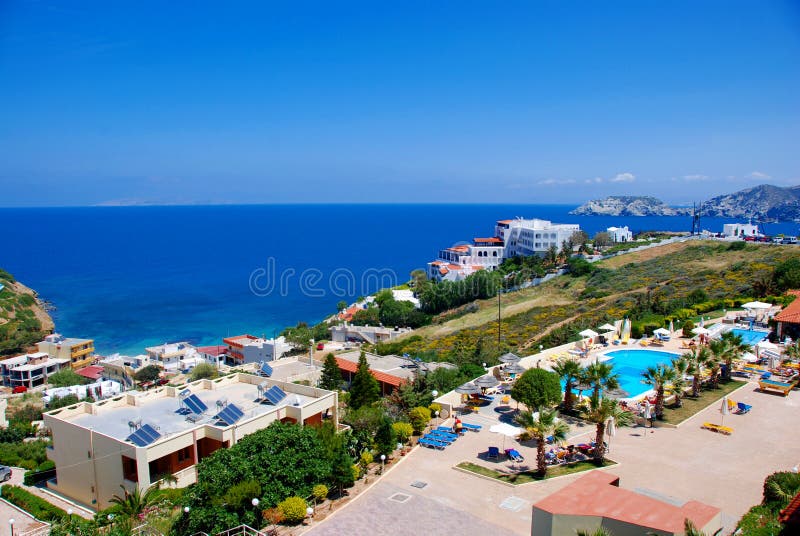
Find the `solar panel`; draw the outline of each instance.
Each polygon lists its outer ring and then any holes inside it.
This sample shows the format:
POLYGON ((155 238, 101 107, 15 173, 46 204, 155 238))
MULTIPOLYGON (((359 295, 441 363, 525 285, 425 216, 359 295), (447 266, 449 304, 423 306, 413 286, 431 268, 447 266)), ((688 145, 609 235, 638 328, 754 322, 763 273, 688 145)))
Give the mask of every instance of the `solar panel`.
POLYGON ((126 441, 130 441, 141 448, 154 442, 160 438, 162 435, 149 424, 144 424, 129 436, 126 441))
POLYGON ((245 415, 235 404, 228 404, 225 408, 216 415, 215 418, 222 421, 227 425, 233 425, 240 419, 245 415))
POLYGON ((207 405, 194 394, 192 394, 184 399, 184 403, 193 413, 198 414, 202 414, 208 409, 207 405))
POLYGON ((287 396, 285 392, 281 390, 278 386, 274 386, 267 390, 264 394, 264 396, 271 405, 277 405, 287 396))
POLYGON ((273 370, 271 366, 267 363, 263 363, 261 366, 261 372, 265 375, 269 377, 273 374, 273 370))

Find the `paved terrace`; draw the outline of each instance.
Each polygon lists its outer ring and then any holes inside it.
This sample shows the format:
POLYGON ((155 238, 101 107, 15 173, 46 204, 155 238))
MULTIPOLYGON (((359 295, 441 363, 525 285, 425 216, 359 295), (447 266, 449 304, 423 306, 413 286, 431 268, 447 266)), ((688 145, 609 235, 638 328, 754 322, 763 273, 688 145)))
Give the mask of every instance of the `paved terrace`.
MULTIPOLYGON (((726 415, 724 424, 735 428, 732 436, 724 436, 699 428, 704 421, 719 423, 721 418, 716 402, 676 428, 620 428, 612 441, 609 457, 620 464, 604 469, 621 477, 621 486, 680 504, 691 499, 722 508, 726 534, 747 509, 760 502, 764 478, 775 471, 788 470, 800 463, 800 429, 793 425, 800 406, 800 393, 796 392, 787 397, 758 392, 756 383, 743 383, 731 398, 754 406, 748 415, 726 415)), ((443 451, 417 447, 375 486, 311 531, 314 536, 346 533, 399 534, 421 529, 428 533, 443 533, 449 530, 464 534, 531 534, 531 505, 578 478, 579 474, 514 487, 453 469, 459 462, 470 461, 500 470, 515 469, 509 461, 486 461, 481 455, 490 446, 503 447, 503 438, 487 430, 496 420, 478 414, 463 420, 485 426, 480 433, 470 432, 443 451), (403 503, 392 497, 396 492, 410 496, 403 503), (412 487, 415 480, 428 483, 423 489, 412 487)), ((520 444, 507 437, 504 446, 518 448, 526 460, 520 468, 535 467, 535 443, 520 444)), ((573 422, 568 443, 577 443, 592 439, 594 427, 573 422)))

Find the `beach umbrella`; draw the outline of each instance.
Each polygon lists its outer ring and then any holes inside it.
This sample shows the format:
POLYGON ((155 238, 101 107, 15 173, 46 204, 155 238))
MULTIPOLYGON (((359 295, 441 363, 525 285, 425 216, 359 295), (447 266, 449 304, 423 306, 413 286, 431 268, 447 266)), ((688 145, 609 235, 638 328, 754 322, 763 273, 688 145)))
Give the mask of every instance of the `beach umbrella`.
POLYGON ((616 331, 616 327, 615 326, 608 323, 606 323, 599 327, 598 326, 598 330, 605 331, 616 331))
POLYGON ((496 386, 500 383, 498 379, 491 375, 486 375, 474 380, 474 384, 480 388, 488 388, 496 386))
POLYGON ((650 415, 651 415, 652 407, 648 399, 646 398, 645 397, 644 406, 644 410, 643 412, 645 421, 649 419, 650 415))
POLYGON ((653 331, 653 333, 656 335, 670 335, 671 332, 665 328, 659 328, 653 331))
POLYGON ((672 319, 669 324, 669 331, 670 333, 674 332, 674 327, 672 319))
POLYGON ((748 309, 768 309, 772 307, 772 304, 758 301, 752 301, 754 302, 749 302, 742 305, 743 308, 748 309))
POLYGON ((503 451, 505 444, 505 437, 516 437, 520 435, 523 431, 523 429, 506 423, 499 423, 490 427, 489 431, 493 433, 497 433, 503 436, 503 451))
POLYGON ((527 369, 518 363, 511 363, 504 368, 504 371, 510 374, 520 374, 526 371, 527 369))
POLYGON ((599 334, 593 330, 587 328, 580 332, 579 333, 580 336, 584 338, 593 338, 598 336, 599 334))
POLYGON ((777 357, 775 356, 770 356, 768 366, 769 369, 776 369, 779 361, 777 357))
POLYGON ((630 393, 623 389, 619 388, 617 389, 613 389, 603 392, 606 397, 615 399, 626 398, 630 396, 630 393))
POLYGON ((606 427, 606 433, 609 438, 609 446, 608 450, 610 453, 611 438, 615 437, 615 421, 614 417, 610 417, 607 422, 606 427))
POLYGON ((729 414, 728 401, 728 397, 724 396, 721 403, 720 412, 722 417, 721 421, 721 425, 724 424, 724 416, 729 414))
POLYGON ((479 394, 481 391, 480 387, 471 382, 467 382, 455 388, 455 392, 462 394, 472 395, 473 394, 479 394))
POLYGON ((761 349, 771 350, 775 350, 778 349, 778 346, 772 343, 767 340, 764 340, 759 342, 756 346, 761 349))
POLYGON ((518 356, 514 354, 509 352, 504 354, 497 359, 502 363, 514 363, 519 362, 521 358, 518 356))
POLYGON ((697 335, 706 335, 710 333, 710 331, 704 327, 700 326, 693 329, 692 328, 692 333, 696 334, 697 335))
POLYGON ((704 328, 704 317, 702 316, 700 317, 699 326, 700 328, 704 328))

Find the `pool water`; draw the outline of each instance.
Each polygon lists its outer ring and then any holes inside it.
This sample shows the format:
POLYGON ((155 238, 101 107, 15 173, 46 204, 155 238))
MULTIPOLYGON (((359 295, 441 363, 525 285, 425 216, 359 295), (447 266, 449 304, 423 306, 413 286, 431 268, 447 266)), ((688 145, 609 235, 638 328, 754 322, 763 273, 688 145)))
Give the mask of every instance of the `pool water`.
POLYGON ((619 375, 620 388, 629 393, 627 397, 635 397, 651 389, 651 387, 642 383, 642 374, 648 367, 660 364, 669 364, 673 358, 680 357, 678 353, 645 349, 625 349, 606 352, 600 357, 610 358, 606 361, 613 365, 613 371, 619 375))
POLYGON ((754 330, 750 330, 737 328, 733 328, 731 331, 735 334, 741 336, 744 343, 753 346, 760 342, 766 338, 769 332, 754 330))

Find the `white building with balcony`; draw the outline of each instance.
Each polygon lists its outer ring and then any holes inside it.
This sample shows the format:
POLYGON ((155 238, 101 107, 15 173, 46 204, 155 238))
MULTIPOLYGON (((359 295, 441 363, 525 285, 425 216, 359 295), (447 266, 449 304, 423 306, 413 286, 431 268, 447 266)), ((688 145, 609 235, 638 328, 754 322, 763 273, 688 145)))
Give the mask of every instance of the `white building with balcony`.
POLYGON ((70 365, 70 358, 53 358, 44 352, 36 352, 6 359, 0 362, 0 374, 2 378, 3 385, 11 387, 23 386, 30 389, 45 384, 49 376, 70 365))
POLYGON ((511 220, 500 220, 496 222, 494 237, 482 238, 474 238, 472 244, 456 245, 440 251, 437 259, 428 264, 428 278, 436 280, 460 280, 480 270, 495 270, 506 257, 544 255, 552 247, 560 249, 563 242, 567 240, 581 228, 578 224, 555 224, 547 220, 518 218, 511 220))
POLYGON ((145 348, 148 358, 148 364, 159 366, 167 373, 185 372, 190 370, 197 365, 206 361, 194 346, 187 342, 179 342, 175 343, 166 343, 162 345, 145 348))

